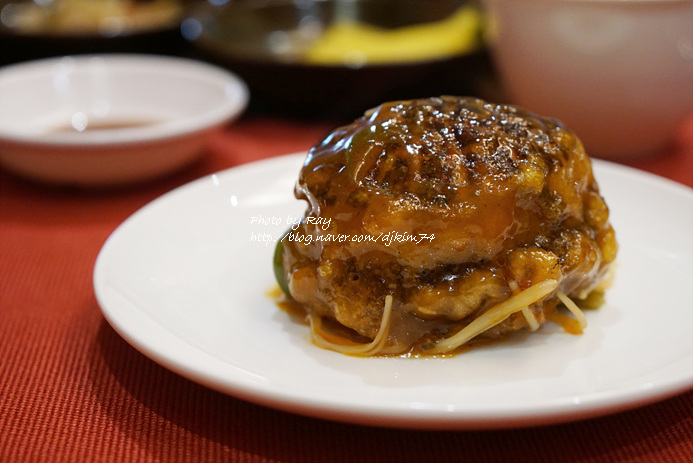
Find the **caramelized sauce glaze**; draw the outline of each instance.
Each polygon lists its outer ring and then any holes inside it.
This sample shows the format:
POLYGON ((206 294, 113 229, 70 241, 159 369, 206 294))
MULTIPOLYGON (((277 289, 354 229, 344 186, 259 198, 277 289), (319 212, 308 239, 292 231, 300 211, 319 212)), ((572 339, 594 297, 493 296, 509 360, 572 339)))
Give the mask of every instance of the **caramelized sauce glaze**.
MULTIPOLYGON (((542 118, 514 106, 492 104, 473 98, 444 97, 385 103, 349 125, 337 129, 310 151, 296 185, 296 196, 308 202, 306 217, 330 218, 328 229, 304 221, 297 231, 314 237, 310 244, 288 241, 284 242, 283 266, 292 298, 306 310, 334 320, 370 340, 377 332, 386 294, 394 297, 392 328, 386 353, 409 353, 427 339, 438 339, 456 332, 489 307, 538 282, 551 278, 560 281, 559 289, 569 295, 584 294, 597 284, 616 255, 617 244, 608 220, 609 212, 592 174, 591 164, 578 138, 556 120, 542 118), (425 238, 420 241, 386 242, 379 238, 390 232, 425 238), (371 240, 337 242, 325 239, 327 235, 370 236, 371 240)), ((524 316, 516 313, 478 338, 482 342, 528 326, 524 316)), ((557 305, 554 297, 530 307, 539 323, 545 322, 557 305)))

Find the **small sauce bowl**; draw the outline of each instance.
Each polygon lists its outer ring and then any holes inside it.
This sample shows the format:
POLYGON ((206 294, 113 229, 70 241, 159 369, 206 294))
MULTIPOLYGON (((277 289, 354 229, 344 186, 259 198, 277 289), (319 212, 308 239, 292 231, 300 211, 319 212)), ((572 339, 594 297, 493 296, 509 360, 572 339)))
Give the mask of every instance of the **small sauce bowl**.
POLYGON ((214 66, 188 59, 149 55, 116 55, 73 56, 47 59, 0 67, 0 165, 17 174, 44 182, 85 186, 109 186, 143 181, 167 174, 184 167, 202 154, 210 132, 237 117, 247 106, 248 91, 244 83, 232 73, 214 66))

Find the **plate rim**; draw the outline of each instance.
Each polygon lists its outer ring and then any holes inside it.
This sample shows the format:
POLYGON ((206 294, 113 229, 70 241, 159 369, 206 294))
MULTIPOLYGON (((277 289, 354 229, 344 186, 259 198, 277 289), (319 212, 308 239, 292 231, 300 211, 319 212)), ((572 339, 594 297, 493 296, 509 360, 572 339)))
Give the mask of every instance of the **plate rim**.
MULTIPOLYGON (((296 401, 270 388, 238 380, 231 383, 219 384, 219 377, 194 365, 190 365, 166 355, 131 334, 122 326, 117 314, 105 306, 100 285, 100 273, 109 248, 117 237, 119 232, 143 215, 147 214, 149 209, 210 181, 210 177, 229 175, 233 172, 240 176, 244 170, 260 169, 265 166, 281 162, 292 163, 300 168, 299 159, 306 156, 306 152, 298 152, 238 165, 194 180, 156 198, 133 213, 111 233, 98 254, 94 267, 93 279, 94 289, 99 307, 110 326, 133 347, 152 360, 179 375, 204 386, 239 399, 286 412, 328 420, 356 424, 408 429, 455 430, 505 429, 546 425, 577 421, 611 414, 651 404, 675 396, 693 388, 693 374, 657 386, 655 392, 651 389, 631 386, 627 394, 619 394, 612 390, 594 392, 587 394, 581 404, 568 413, 559 406, 566 405, 567 399, 554 399, 555 404, 532 413, 522 407, 511 410, 507 408, 489 413, 467 414, 463 416, 453 413, 443 414, 431 408, 412 415, 411 410, 394 407, 374 411, 362 406, 341 406, 333 400, 317 399, 296 401)), ((593 162, 600 169, 609 169, 612 174, 632 176, 685 195, 693 202, 693 188, 674 181, 636 168, 594 158, 593 162)), ((181 340, 190 348, 216 362, 223 362, 219 359, 181 340)))

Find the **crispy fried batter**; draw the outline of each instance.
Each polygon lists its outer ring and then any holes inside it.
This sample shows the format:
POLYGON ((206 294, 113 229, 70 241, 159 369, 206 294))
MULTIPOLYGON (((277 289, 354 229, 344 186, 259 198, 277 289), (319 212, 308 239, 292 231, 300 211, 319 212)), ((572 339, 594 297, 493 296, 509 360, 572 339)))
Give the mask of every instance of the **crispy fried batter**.
MULTIPOLYGON (((460 329, 491 306, 536 283, 549 279, 560 281, 559 289, 568 295, 584 293, 596 285, 616 255, 616 242, 608 218, 609 212, 595 182, 590 161, 577 137, 557 121, 539 117, 514 106, 492 104, 472 98, 445 97, 386 103, 370 111, 350 125, 338 128, 310 151, 296 186, 296 196, 310 203, 305 217, 331 218, 329 229, 303 222, 297 232, 314 236, 311 244, 285 241, 283 263, 292 297, 308 311, 330 318, 372 340, 378 328, 386 294, 394 298, 392 330, 388 343, 390 352, 405 352, 423 336, 444 337, 460 329), (418 241, 386 242, 383 238, 393 233, 422 238, 418 241), (346 241, 329 240, 327 235, 349 237, 346 241)), ((528 326, 522 314, 515 314, 479 338, 495 337, 528 326)), ((541 323, 557 303, 555 296, 531 309, 541 323)))

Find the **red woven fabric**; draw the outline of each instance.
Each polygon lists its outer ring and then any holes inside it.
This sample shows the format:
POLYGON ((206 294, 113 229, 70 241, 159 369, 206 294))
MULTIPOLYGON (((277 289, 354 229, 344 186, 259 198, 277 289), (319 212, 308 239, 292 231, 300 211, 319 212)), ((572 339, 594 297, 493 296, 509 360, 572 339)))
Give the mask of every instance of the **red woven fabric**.
MULTIPOLYGON (((108 235, 133 212, 160 195, 202 175, 256 159, 305 150, 330 129, 330 125, 247 118, 213 137, 206 158, 175 176, 140 186, 106 191, 63 189, 35 185, 0 171, 0 462, 217 462, 343 462, 366 461, 389 462, 428 461, 519 462, 693 462, 693 391, 646 407, 598 419, 555 426, 515 430, 462 432, 407 431, 364 427, 303 417, 261 407, 217 393, 175 375, 142 355, 120 338, 104 320, 94 297, 91 278, 95 258, 108 235)), ((693 120, 670 155, 634 165, 693 186, 693 120)))

